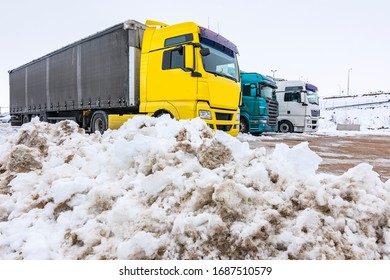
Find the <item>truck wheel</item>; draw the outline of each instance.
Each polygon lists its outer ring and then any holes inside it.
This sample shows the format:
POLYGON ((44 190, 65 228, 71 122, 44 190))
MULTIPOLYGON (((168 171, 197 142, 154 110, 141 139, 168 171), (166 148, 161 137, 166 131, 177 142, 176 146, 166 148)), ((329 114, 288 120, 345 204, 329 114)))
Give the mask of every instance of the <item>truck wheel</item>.
POLYGON ((287 121, 284 120, 279 123, 279 132, 284 133, 292 133, 293 131, 293 126, 291 122, 287 121))
POLYGON ((244 118, 240 118, 240 132, 243 133, 248 133, 249 131, 249 126, 248 121, 244 118))
POLYGON ((107 114, 103 111, 98 111, 94 113, 92 117, 91 122, 90 128, 92 133, 94 133, 97 131, 99 131, 102 135, 108 128, 108 119, 107 114))
POLYGON ((170 113, 170 112, 162 110, 158 111, 156 111, 153 116, 153 117, 158 118, 164 115, 169 115, 172 119, 174 118, 170 113))

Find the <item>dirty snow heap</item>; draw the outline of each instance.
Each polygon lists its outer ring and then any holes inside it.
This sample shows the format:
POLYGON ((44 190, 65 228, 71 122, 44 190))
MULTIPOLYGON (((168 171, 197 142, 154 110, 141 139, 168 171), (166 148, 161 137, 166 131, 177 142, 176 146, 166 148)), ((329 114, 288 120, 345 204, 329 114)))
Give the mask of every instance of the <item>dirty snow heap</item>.
POLYGON ((219 131, 213 133, 200 119, 178 121, 165 117, 157 118, 137 117, 128 121, 118 130, 88 135, 73 122, 65 121, 55 124, 39 122, 37 118, 17 129, 5 125, 0 127, 0 259, 390 259, 390 181, 382 182, 369 164, 361 164, 340 176, 317 173, 321 158, 311 151, 306 141, 292 148, 280 143, 268 156, 264 148, 251 150, 248 144, 219 131))

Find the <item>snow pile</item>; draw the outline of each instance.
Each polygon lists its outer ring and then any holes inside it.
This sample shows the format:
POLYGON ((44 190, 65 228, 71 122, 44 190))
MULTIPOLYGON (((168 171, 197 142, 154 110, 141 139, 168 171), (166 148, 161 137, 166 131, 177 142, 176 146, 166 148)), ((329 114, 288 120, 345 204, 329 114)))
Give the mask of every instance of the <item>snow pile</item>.
POLYGON ((126 123, 118 130, 92 135, 85 134, 75 123, 66 121, 52 125, 34 120, 15 132, 9 127, 2 127, 0 155, 0 258, 5 259, 390 259, 390 181, 383 183, 369 165, 362 163, 341 176, 335 176, 315 173, 321 160, 304 142, 292 148, 280 143, 271 154, 267 156, 264 148, 250 150, 248 144, 221 132, 214 133, 200 120, 176 121, 166 117, 159 118, 137 117, 126 123))

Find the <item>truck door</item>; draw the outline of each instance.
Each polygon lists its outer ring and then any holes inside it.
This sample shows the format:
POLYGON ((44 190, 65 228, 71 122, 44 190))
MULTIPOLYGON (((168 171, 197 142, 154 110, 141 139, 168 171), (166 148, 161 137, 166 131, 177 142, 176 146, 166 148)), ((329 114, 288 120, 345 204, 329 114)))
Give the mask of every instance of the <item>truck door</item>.
POLYGON ((246 83, 248 84, 243 84, 242 89, 243 87, 243 106, 244 104, 243 110, 247 112, 250 116, 258 115, 259 113, 259 106, 257 96, 258 88, 256 84, 257 83, 246 83))
POLYGON ((182 45, 151 52, 149 57, 147 81, 147 102, 157 102, 165 105, 167 110, 170 110, 172 114, 178 114, 177 118, 194 118, 196 102, 192 102, 197 99, 197 82, 198 78, 193 76, 195 56, 193 45, 182 45), (172 107, 176 109, 172 112, 172 107))
POLYGON ((286 107, 286 114, 293 122, 295 127, 296 126, 304 126, 304 123, 306 108, 303 104, 303 100, 301 100, 301 92, 299 91, 287 91, 287 87, 284 98, 284 99, 286 107))

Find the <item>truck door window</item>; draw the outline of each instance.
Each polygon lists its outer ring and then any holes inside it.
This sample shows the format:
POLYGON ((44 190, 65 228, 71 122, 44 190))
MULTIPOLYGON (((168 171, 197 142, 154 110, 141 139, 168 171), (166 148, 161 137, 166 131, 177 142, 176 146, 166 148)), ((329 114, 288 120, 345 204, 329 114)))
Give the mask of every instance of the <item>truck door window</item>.
POLYGON ((252 84, 244 84, 243 87, 243 96, 250 96, 255 97, 257 94, 257 89, 258 89, 255 83, 250 83, 252 84))
POLYGON ((250 93, 250 88, 251 88, 250 84, 244 84, 243 87, 243 96, 248 96, 252 95, 250 93))
POLYGON ((184 49, 183 47, 179 47, 174 49, 164 51, 163 56, 162 69, 164 70, 175 69, 179 68, 183 70, 185 65, 184 60, 184 49))
POLYGON ((285 88, 285 96, 284 101, 289 102, 296 102, 300 103, 301 102, 301 98, 300 91, 304 89, 303 88, 302 86, 291 86, 285 88))
POLYGON ((300 103, 301 101, 300 92, 286 92, 284 97, 284 101, 289 102, 296 102, 300 103))

